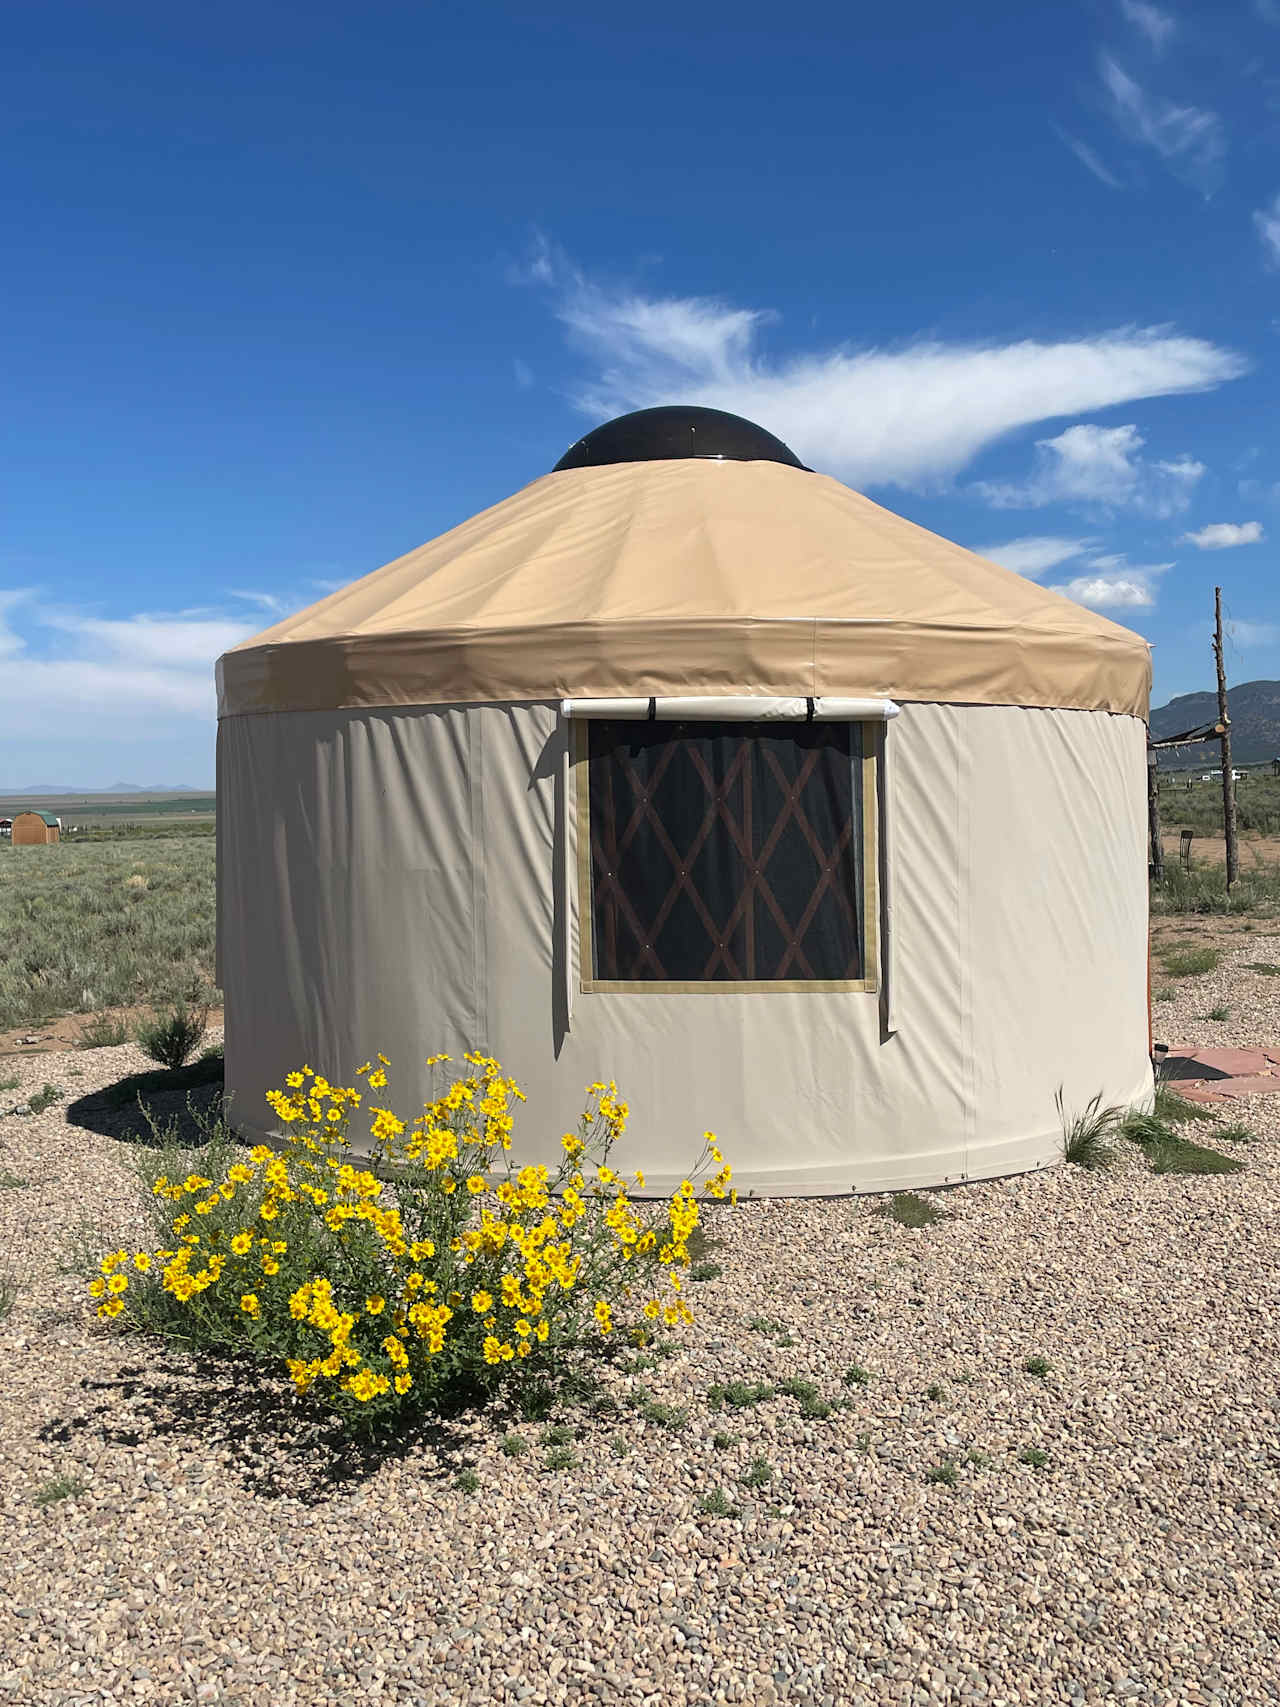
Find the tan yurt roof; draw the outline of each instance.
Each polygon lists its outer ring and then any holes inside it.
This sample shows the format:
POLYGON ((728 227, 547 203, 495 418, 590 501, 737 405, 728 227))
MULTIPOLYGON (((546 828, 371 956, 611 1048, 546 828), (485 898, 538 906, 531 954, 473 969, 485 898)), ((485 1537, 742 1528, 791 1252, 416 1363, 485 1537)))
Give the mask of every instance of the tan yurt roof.
POLYGON ((688 458, 566 468, 542 477, 509 498, 231 650, 219 664, 219 714, 590 697, 738 694, 889 697, 896 700, 1090 709, 1147 716, 1150 684, 1150 648, 1140 636, 881 507, 832 478, 780 462, 688 458))

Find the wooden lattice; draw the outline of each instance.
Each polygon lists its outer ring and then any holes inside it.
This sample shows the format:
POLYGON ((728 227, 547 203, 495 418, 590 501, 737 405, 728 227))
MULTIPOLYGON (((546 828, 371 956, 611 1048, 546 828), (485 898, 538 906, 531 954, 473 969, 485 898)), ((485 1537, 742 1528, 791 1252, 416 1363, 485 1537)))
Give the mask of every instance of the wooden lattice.
POLYGON ((598 980, 689 981, 857 980, 863 976, 857 897, 859 830, 856 733, 847 724, 635 723, 598 721, 589 728, 589 770, 594 972, 598 980))

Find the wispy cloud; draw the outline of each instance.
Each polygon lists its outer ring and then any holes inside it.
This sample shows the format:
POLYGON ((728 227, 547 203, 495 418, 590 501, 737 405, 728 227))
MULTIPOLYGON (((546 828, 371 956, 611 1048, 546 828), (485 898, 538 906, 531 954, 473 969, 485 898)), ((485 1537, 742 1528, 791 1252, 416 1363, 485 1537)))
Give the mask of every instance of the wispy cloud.
POLYGON ((1030 578, 1034 579, 1065 562, 1080 557, 1092 542, 1086 539, 1069 539, 1050 536, 1023 536, 1003 543, 974 548, 979 555, 1030 578))
POLYGON ((212 727, 215 708, 213 669, 216 656, 252 633, 255 626, 215 613, 144 613, 122 618, 104 618, 87 611, 43 604, 34 591, 0 596, 0 652, 18 663, 0 672, 0 725, 12 739, 37 738, 45 743, 64 737, 69 741, 145 740, 150 733, 172 733, 175 722, 212 727))
POLYGON ((1265 538, 1262 524, 1258 520, 1238 524, 1228 523, 1209 524, 1199 530, 1182 534, 1180 542, 1189 543, 1202 550, 1219 550, 1258 543, 1265 538))
POLYGON ((1104 163, 1099 155, 1090 145, 1055 124, 1052 128, 1060 139, 1096 179, 1115 190, 1125 189, 1123 181, 1104 163))
POLYGON ((1161 52, 1178 30, 1177 19, 1172 15, 1146 0, 1121 0, 1121 11, 1126 20, 1144 36, 1156 53, 1161 52))
POLYGON ((1259 622, 1246 619, 1234 619, 1226 625, 1231 639, 1240 651, 1261 650, 1280 644, 1280 624, 1266 621, 1259 622))
POLYGON ((1278 193, 1267 206, 1254 212, 1252 218, 1268 260, 1273 266, 1280 266, 1280 193, 1278 193))
POLYGON ((1209 109, 1180 105, 1146 90, 1106 53, 1099 62, 1102 84, 1113 118, 1122 131, 1133 140, 1155 150, 1173 174, 1208 197, 1221 185, 1227 144, 1221 118, 1209 109))
POLYGON ((658 297, 594 282, 544 242, 522 276, 553 288, 556 314, 594 373, 570 392, 582 412, 596 420, 661 403, 691 403, 723 408, 758 421, 790 444, 804 461, 858 485, 930 488, 948 480, 988 446, 1018 428, 1144 398, 1208 390, 1242 374, 1248 365, 1229 349, 1161 327, 1113 330, 1071 340, 952 343, 922 339, 898 348, 831 347, 803 350, 772 361, 761 350, 761 336, 773 314, 708 297, 658 297))
POLYGON ((276 595, 260 591, 229 589, 228 596, 232 598, 252 604, 272 614, 286 615, 290 607, 285 601, 276 595))
POLYGON ((517 385, 522 389, 529 389, 535 384, 535 378, 532 368, 522 359, 516 356, 513 360, 513 372, 517 385))
POLYGON ((1139 455, 1145 442, 1135 424, 1109 428, 1081 422, 1054 438, 1036 441, 1036 465, 1026 481, 978 482, 970 489, 997 508, 1036 508, 1057 503, 1077 504, 1105 509, 1131 508, 1153 516, 1168 517, 1187 508, 1193 488, 1206 471, 1203 464, 1188 457, 1150 462, 1139 455))

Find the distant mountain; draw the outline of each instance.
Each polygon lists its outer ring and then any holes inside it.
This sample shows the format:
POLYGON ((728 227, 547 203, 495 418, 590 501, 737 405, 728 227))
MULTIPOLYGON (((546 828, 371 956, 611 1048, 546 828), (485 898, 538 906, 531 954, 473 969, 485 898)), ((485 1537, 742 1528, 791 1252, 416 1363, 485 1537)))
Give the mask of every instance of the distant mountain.
MULTIPOLYGON (((1280 758, 1280 681, 1257 681, 1231 686, 1228 691, 1233 762, 1249 764, 1280 758)), ((1158 740, 1217 720, 1217 691, 1180 695, 1164 706, 1150 711, 1151 732, 1158 740)), ((1220 756, 1217 741, 1171 750, 1160 758, 1162 765, 1171 768, 1200 765, 1220 756)))
POLYGON ((20 797, 53 796, 78 796, 140 794, 209 793, 211 789, 188 785, 159 784, 147 785, 136 785, 124 782, 117 782, 107 788, 86 788, 63 785, 38 784, 6 791, 20 797))

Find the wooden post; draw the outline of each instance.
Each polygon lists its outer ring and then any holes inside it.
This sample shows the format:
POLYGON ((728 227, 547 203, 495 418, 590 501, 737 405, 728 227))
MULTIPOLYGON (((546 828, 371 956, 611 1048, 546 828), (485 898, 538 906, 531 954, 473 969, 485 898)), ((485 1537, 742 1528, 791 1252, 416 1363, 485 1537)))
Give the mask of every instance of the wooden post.
POLYGON ((1160 816, 1157 754, 1154 748, 1149 747, 1147 752, 1148 770, 1148 801, 1151 876, 1155 882, 1164 882, 1164 864, 1160 816))
POLYGON ((1228 891, 1238 878, 1238 857, 1234 783, 1233 779, 1227 692, 1223 653, 1221 605, 1221 588, 1215 587, 1215 636, 1213 646, 1217 676, 1219 719, 1222 728, 1221 753, 1226 864, 1226 882, 1228 891))

